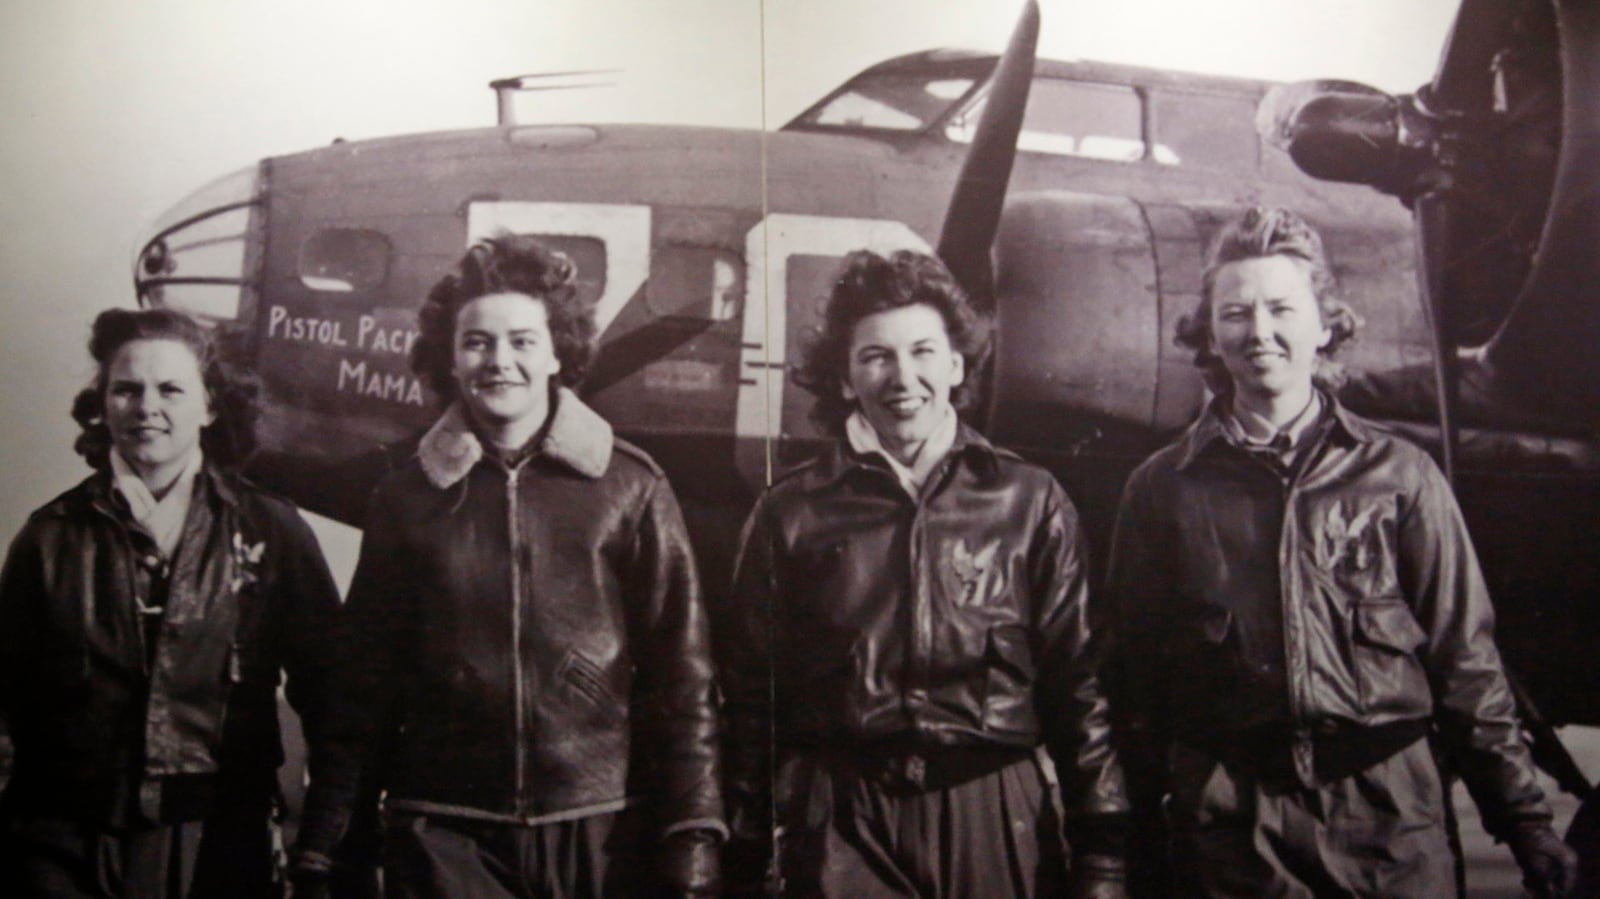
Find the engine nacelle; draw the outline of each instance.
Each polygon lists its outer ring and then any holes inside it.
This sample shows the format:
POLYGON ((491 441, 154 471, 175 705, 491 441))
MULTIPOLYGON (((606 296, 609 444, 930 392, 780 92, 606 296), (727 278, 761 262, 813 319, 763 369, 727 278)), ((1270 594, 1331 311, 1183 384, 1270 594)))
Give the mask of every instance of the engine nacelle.
POLYGON ((1061 441, 1064 424, 1074 439, 1089 440, 1111 428, 1160 429, 1179 426, 1195 413, 1202 396, 1201 381, 1187 354, 1170 343, 1177 317, 1191 310, 1197 299, 1202 242, 1192 215, 1177 206, 1145 207, 1127 198, 1056 192, 1017 194, 1006 206, 995 245, 997 281, 997 348, 989 432, 1002 444, 1039 446, 1061 441), (1073 421, 1061 421, 1068 409, 1073 421))

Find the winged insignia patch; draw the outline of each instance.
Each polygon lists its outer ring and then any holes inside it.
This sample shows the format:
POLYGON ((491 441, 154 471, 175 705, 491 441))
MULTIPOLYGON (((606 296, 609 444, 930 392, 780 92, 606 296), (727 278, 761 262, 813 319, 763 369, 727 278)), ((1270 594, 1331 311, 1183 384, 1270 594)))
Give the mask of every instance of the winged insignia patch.
POLYGON ((1343 504, 1335 504, 1328 509, 1321 533, 1323 556, 1330 566, 1337 565, 1347 559, 1354 570, 1364 570, 1371 566, 1380 538, 1374 518, 1383 508, 1374 504, 1346 519, 1343 504))
POLYGON ((951 542, 949 556, 951 569, 960 585, 958 604, 970 605, 980 600, 978 587, 984 578, 985 573, 991 568, 999 547, 999 540, 995 538, 975 552, 969 549, 964 539, 951 542))

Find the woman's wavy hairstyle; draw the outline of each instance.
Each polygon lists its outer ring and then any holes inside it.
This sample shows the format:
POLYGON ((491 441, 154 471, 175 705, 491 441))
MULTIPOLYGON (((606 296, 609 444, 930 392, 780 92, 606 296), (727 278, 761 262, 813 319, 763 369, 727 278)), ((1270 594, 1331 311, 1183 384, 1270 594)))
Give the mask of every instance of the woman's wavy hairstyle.
POLYGON ((72 416, 82 429, 73 447, 95 470, 109 469, 113 440, 104 416, 108 371, 120 348, 134 340, 170 340, 186 346, 196 358, 214 421, 201 429, 200 443, 207 460, 224 468, 238 468, 256 449, 255 424, 259 416, 259 384, 254 375, 229 363, 229 347, 235 335, 204 326, 185 313, 169 308, 153 308, 140 310, 112 309, 100 313, 92 323, 88 351, 98 367, 93 380, 73 399, 72 416))
POLYGON ((934 256, 903 249, 887 257, 867 250, 857 250, 847 257, 836 279, 823 315, 823 325, 810 333, 800 365, 792 372, 793 381, 815 396, 811 416, 828 434, 842 435, 845 422, 857 404, 844 398, 843 388, 849 368, 848 355, 855 325, 869 315, 916 304, 926 304, 942 316, 952 347, 964 357, 964 381, 952 391, 951 404, 958 410, 966 410, 980 393, 978 382, 990 346, 988 328, 943 263, 934 256))
POLYGON ((1344 383, 1346 375, 1336 355, 1357 333, 1363 322, 1354 310, 1338 296, 1320 236, 1302 217, 1286 209, 1255 207, 1224 227, 1215 235, 1207 254, 1200 301, 1193 312, 1182 317, 1176 326, 1175 345, 1194 351, 1194 365, 1202 370, 1207 384, 1217 395, 1232 395, 1233 384, 1221 358, 1214 352, 1211 327, 1214 283, 1221 267, 1241 260, 1279 255, 1305 262, 1324 325, 1333 333, 1327 345, 1319 350, 1313 374, 1314 381, 1326 390, 1335 390, 1344 383))
POLYGON ((592 308, 579 298, 574 284, 577 267, 565 254, 550 250, 532 237, 503 233, 474 244, 451 271, 432 288, 418 314, 419 334, 411 350, 410 366, 445 403, 456 400, 458 391, 452 372, 456 322, 461 308, 474 299, 500 293, 520 293, 543 302, 556 356, 561 366, 555 380, 569 388, 580 384, 593 358, 596 329, 592 308))

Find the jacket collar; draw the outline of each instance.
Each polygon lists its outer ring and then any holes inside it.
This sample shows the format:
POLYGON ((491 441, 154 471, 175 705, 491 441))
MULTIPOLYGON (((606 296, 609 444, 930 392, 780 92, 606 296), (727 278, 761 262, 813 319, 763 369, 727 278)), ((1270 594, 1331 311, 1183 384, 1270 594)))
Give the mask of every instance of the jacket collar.
MULTIPOLYGON (((1177 468, 1183 471, 1214 443, 1220 441, 1233 445, 1225 419, 1229 413, 1227 396, 1216 396, 1180 440, 1182 451, 1177 468)), ((1326 427, 1326 433, 1331 438, 1340 438, 1359 444, 1371 443, 1373 436, 1371 426, 1343 407, 1333 395, 1319 389, 1323 404, 1323 414, 1327 421, 1326 425, 1320 423, 1311 425, 1313 435, 1320 428, 1326 427)))
MULTIPOLYGON (((875 452, 863 454, 852 449, 847 438, 841 437, 835 440, 833 446, 818 458, 814 470, 817 480, 814 485, 815 489, 821 489, 831 485, 855 471, 866 469, 875 469, 889 472, 888 464, 875 452)), ((992 473, 998 470, 998 452, 989 441, 963 421, 959 421, 953 444, 946 455, 956 459, 966 460, 982 473, 992 473)))
POLYGON ((846 418, 844 436, 852 451, 858 454, 877 454, 914 498, 920 492, 922 487, 948 456, 958 432, 959 419, 953 408, 946 407, 945 415, 926 437, 914 462, 908 466, 897 458, 882 443, 878 433, 859 408, 846 418))
MULTIPOLYGON (((194 501, 209 501, 212 497, 229 507, 238 506, 238 474, 217 467, 208 457, 195 477, 194 501)), ((95 472, 83 482, 90 504, 109 514, 118 515, 126 514, 124 503, 117 498, 113 475, 108 464, 106 468, 95 472)))
MULTIPOLYGON (((558 462, 591 479, 602 477, 608 468, 614 441, 612 429, 608 422, 587 406, 570 390, 564 387, 558 390, 554 400, 551 421, 539 449, 540 455, 558 462)), ((471 429, 460 401, 452 404, 423 437, 418 447, 418 459, 430 483, 442 490, 461 480, 484 456, 483 446, 471 429)))

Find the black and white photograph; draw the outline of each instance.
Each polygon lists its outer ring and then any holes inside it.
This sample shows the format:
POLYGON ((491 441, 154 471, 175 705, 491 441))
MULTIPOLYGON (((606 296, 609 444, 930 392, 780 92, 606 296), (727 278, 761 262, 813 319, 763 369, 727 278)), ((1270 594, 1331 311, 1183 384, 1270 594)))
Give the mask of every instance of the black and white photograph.
POLYGON ((1121 0, 463 0, 455 4, 328 0, 64 0, 0 10, 0 217, 4 224, 0 429, 0 894, 107 899, 654 896, 993 897, 1331 896, 1600 897, 1600 251, 1600 4, 1592 0, 1121 0))

